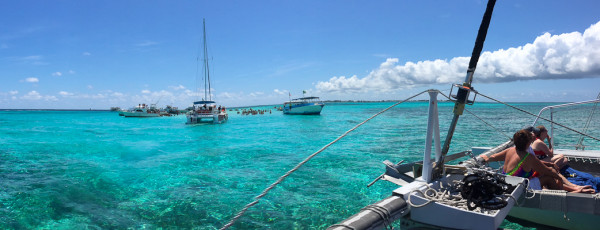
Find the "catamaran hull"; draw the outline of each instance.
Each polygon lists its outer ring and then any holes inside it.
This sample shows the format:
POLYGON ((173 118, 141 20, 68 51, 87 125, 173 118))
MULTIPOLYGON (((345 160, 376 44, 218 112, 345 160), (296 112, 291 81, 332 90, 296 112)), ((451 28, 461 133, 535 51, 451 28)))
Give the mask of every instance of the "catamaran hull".
POLYGON ((321 113, 322 109, 324 106, 324 104, 316 103, 312 103, 308 104, 296 105, 290 107, 288 106, 284 107, 283 112, 284 114, 297 115, 318 115, 321 113))
MULTIPOLYGON (((540 225, 551 226, 555 228, 581 230, 590 230, 597 229, 600 225, 600 218, 596 215, 588 213, 570 212, 565 212, 558 210, 546 210, 538 208, 530 208, 518 207, 514 206, 510 212, 509 216, 522 221, 526 221, 540 225)), ((554 204, 559 206, 565 204, 561 202, 557 202, 552 204, 554 204)), ((526 226, 526 223, 522 224, 526 226)))
POLYGON ((228 114, 224 113, 219 113, 221 114, 198 115, 194 114, 191 115, 187 115, 187 119, 186 124, 197 124, 204 123, 221 124, 227 122, 228 118, 228 114))
MULTIPOLYGON (((529 192, 512 208, 508 214, 514 221, 525 226, 530 225, 536 226, 540 225, 551 226, 555 228, 570 229, 597 229, 600 224, 600 196, 595 194, 569 193, 563 190, 545 190, 537 190, 533 193, 529 192)), ((569 161, 569 165, 573 168, 590 174, 597 177, 600 176, 600 170, 598 166, 600 155, 600 151, 594 150, 575 150, 555 149, 553 153, 564 155, 569 161)), ((496 161, 489 165, 494 168, 502 167, 496 161)), ((476 156, 483 148, 477 150, 473 148, 473 152, 476 156)), ((488 156, 499 151, 489 151, 488 156)))

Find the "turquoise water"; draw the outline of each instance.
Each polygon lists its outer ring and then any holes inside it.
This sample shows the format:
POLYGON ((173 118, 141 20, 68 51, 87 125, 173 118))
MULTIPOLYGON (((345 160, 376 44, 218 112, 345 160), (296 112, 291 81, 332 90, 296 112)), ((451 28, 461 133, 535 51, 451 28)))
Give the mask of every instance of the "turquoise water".
MULTIPOLYGON (((272 109, 272 114, 243 116, 231 111, 228 123, 220 125, 185 125, 185 116, 150 118, 123 118, 113 112, 91 111, 0 111, 0 229, 67 229, 182 228, 211 229, 220 228, 257 195, 302 160, 359 123, 394 103, 335 103, 326 105, 321 116, 288 116, 272 109)), ((409 102, 396 107, 365 124, 306 164, 273 190, 236 222, 233 229, 323 229, 352 215, 365 206, 388 196, 398 186, 381 181, 369 188, 365 186, 384 171, 383 160, 395 162, 421 160, 427 121, 427 102, 409 102)), ((493 146, 506 142, 507 138, 465 111, 456 129, 450 152, 468 150, 472 146, 493 146)), ((532 117, 499 104, 479 103, 467 108, 508 135, 532 121, 532 117)), ((569 118, 560 122, 581 129, 591 105, 574 112, 558 112, 554 115, 569 118)), ((443 141, 451 118, 452 104, 440 103, 440 123, 443 141)), ((577 135, 557 128, 555 140, 558 147, 575 143, 577 135)), ((520 103, 515 105, 535 114, 549 103, 520 103)), ((599 137, 600 123, 596 115, 590 131, 599 137)), ((523 228, 505 220, 503 227, 523 228)), ((585 143, 597 149, 600 145, 586 139, 585 143)))

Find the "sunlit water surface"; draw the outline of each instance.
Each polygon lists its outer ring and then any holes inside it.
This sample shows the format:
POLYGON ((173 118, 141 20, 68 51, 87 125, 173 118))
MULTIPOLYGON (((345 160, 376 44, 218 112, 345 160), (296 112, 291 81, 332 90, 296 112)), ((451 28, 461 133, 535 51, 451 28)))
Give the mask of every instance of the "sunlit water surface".
MULTIPOLYGON (((278 178, 304 159, 359 123, 392 104, 378 103, 328 103, 320 116, 303 116, 283 115, 271 107, 271 114, 243 116, 229 110, 229 122, 221 125, 185 125, 185 116, 150 118, 123 118, 113 112, 85 111, 0 111, 0 229, 30 229, 34 228, 67 229, 182 228, 213 229, 222 227, 239 211, 278 178)), ((365 124, 311 160, 263 198, 232 226, 237 229, 323 229, 354 214, 367 205, 389 196, 396 185, 381 180, 368 189, 367 184, 384 172, 383 160, 412 162, 421 159, 427 124, 427 102, 409 102, 396 107, 365 124)), ((534 118, 499 104, 480 103, 466 108, 496 128, 489 126, 467 112, 460 119, 449 152, 469 150, 471 146, 496 146, 508 139, 496 129, 507 135, 532 122, 534 118)), ((557 111, 554 116, 566 117, 561 123, 583 129, 591 105, 573 112, 557 111)), ((568 148, 577 141, 578 135, 556 127, 555 145, 568 148)), ((452 103, 440 103, 440 123, 443 141, 451 119, 452 103)), ((535 114, 549 103, 521 103, 513 105, 535 114)), ((596 115, 590 129, 598 136, 600 123, 596 115)), ((501 227, 525 228, 506 220, 501 227)), ((598 144, 587 139, 583 142, 598 149, 598 144)))

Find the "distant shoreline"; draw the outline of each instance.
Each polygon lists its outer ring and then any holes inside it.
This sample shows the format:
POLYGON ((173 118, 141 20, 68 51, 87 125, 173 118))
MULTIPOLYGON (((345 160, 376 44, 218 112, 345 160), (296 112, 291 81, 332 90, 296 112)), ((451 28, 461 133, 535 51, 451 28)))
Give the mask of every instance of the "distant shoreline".
MULTIPOLYGON (((111 109, 0 109, 0 111, 106 111, 111 112, 111 109)), ((376 100, 372 101, 368 100, 323 100, 322 103, 388 103, 397 102, 401 100, 376 100)), ((258 107, 262 107, 273 106, 275 107, 284 105, 282 104, 271 104, 269 105, 259 105, 245 106, 225 107, 228 109, 237 109, 258 107)), ((565 103, 563 102, 505 102, 510 104, 519 103, 565 103)), ((428 102, 428 100, 410 100, 409 102, 428 102)), ((496 102, 478 102, 476 103, 495 104, 501 104, 496 102)), ((439 103, 453 102, 449 100, 438 100, 439 103)))
POLYGON ((0 111, 112 111, 109 109, 0 109, 0 111))

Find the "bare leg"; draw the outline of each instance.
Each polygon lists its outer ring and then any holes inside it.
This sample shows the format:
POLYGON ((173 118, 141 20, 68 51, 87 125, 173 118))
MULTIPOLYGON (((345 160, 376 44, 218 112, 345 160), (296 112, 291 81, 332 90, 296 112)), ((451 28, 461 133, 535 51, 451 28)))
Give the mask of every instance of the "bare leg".
MULTIPOLYGON (((540 176, 539 178, 542 188, 554 190, 563 190, 564 188, 562 181, 549 176, 540 176)), ((573 190, 572 187, 569 187, 569 189, 573 190)))
POLYGON ((552 157, 551 162, 555 163, 558 167, 559 169, 567 165, 568 163, 568 159, 562 154, 557 154, 552 157))

